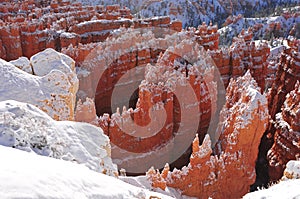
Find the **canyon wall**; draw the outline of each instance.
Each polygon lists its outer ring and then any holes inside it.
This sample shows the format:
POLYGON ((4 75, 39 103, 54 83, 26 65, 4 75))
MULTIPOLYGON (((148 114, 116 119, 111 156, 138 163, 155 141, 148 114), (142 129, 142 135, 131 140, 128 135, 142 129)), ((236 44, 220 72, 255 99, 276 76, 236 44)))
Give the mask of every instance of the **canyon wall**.
POLYGON ((298 80, 295 87, 296 88, 287 95, 283 105, 280 113, 276 114, 275 127, 274 143, 272 147, 268 152, 269 168, 269 175, 271 180, 276 180, 280 178, 283 174, 286 165, 289 160, 294 160, 299 158, 300 152, 300 117, 299 113, 300 103, 300 85, 298 80))
POLYGON ((201 146, 199 146, 199 140, 197 136, 193 142, 193 152, 190 158, 190 162, 188 166, 178 170, 169 171, 167 164, 162 172, 156 171, 152 168, 147 173, 148 178, 154 188, 160 188, 164 190, 167 186, 178 189, 185 195, 202 198, 239 198, 249 191, 249 187, 255 180, 255 164, 257 156, 260 139, 266 129, 269 118, 266 96, 262 95, 259 87, 248 71, 243 77, 236 78, 238 80, 231 80, 226 93, 226 103, 221 111, 218 131, 221 131, 220 137, 215 147, 215 151, 213 152, 209 135, 206 136, 201 146))
MULTIPOLYGON (((267 128, 263 136, 261 141, 259 153, 259 157, 257 163, 257 184, 265 185, 270 181, 277 181, 282 175, 282 174, 286 160, 283 159, 274 161, 271 159, 275 158, 272 154, 281 153, 279 148, 274 146, 276 148, 280 151, 271 150, 269 155, 267 155, 273 144, 282 146, 293 147, 288 145, 289 140, 283 141, 280 135, 275 136, 275 132, 280 130, 280 126, 277 125, 283 122, 277 122, 276 114, 280 113, 285 102, 287 94, 292 91, 295 87, 296 82, 300 80, 299 75, 299 71, 300 67, 299 63, 299 53, 296 49, 298 48, 292 44, 296 44, 298 40, 293 40, 293 42, 289 42, 290 47, 284 50, 281 54, 279 62, 277 65, 276 77, 267 95, 268 99, 268 107, 271 118, 271 122, 269 123, 267 128), (278 161, 281 162, 278 165, 278 161), (283 142, 281 145, 281 140, 283 142)), ((281 130, 284 132, 285 127, 281 130)), ((291 156, 286 159, 292 158, 291 156)))
MULTIPOLYGON (((145 78, 139 85, 138 97, 135 108, 123 109, 122 114, 119 109, 110 116, 105 114, 99 118, 99 124, 110 138, 113 144, 112 149, 112 156, 122 162, 120 165, 128 169, 133 157, 135 161, 144 158, 144 162, 150 162, 151 164, 139 167, 140 172, 144 172, 152 163, 159 153, 159 148, 169 144, 170 142, 174 144, 174 138, 178 135, 183 136, 181 142, 191 143, 193 136, 198 132, 201 140, 203 139, 211 121, 211 116, 216 110, 217 90, 213 74, 213 68, 205 61, 200 59, 205 51, 199 45, 195 47, 193 42, 182 42, 175 46, 173 50, 167 49, 164 53, 159 56, 156 64, 146 66, 145 78), (194 65, 187 66, 192 59, 202 60, 194 65), (189 56, 191 60, 183 60, 182 55, 189 56), (181 103, 183 98, 192 100, 181 103), (185 86, 178 88, 174 85, 183 85, 183 81, 185 86), (180 125, 185 127, 184 131, 180 129, 180 125), (181 107, 184 103, 189 108, 181 107), (145 160, 145 152, 149 157, 145 160), (125 159, 123 155, 128 153, 125 159), (182 92, 177 92, 179 88, 182 92), (184 62, 181 65, 180 60, 184 62), (193 134, 192 137, 187 135, 193 134), (195 114, 191 114, 194 110, 195 114), (158 153, 154 152, 158 149, 158 153), (204 72, 206 70, 211 72, 204 72), (132 155, 134 153, 139 155, 132 155), (198 49, 198 51, 193 50, 198 49)), ((188 149, 189 144, 181 151, 183 152, 188 149)), ((169 37, 168 42, 173 42, 169 37)), ((109 98, 108 103, 112 102, 109 98)), ((134 91, 130 88, 128 91, 134 91)))

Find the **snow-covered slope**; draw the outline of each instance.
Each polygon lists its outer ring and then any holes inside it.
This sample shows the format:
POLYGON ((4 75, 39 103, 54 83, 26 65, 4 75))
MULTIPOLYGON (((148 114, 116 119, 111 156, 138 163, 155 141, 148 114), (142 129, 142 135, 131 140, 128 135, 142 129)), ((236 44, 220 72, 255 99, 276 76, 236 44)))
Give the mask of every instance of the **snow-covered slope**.
MULTIPOLYGON (((113 164, 110 156, 111 152, 109 138, 103 133, 102 129, 86 123, 73 122, 69 121, 56 121, 52 119, 44 112, 32 105, 15 101, 9 100, 0 102, 0 145, 11 147, 30 152, 34 152, 40 155, 47 156, 70 161, 85 165, 93 170, 115 176, 117 173, 116 165, 113 164)), ((1 162, 4 160, 1 157, 1 162)))
POLYGON ((154 198, 172 198, 167 196, 130 185, 116 178, 108 176, 92 171, 84 166, 75 164, 65 161, 42 156, 6 147, 0 146, 0 155, 1 159, 0 170, 0 195, 1 199, 24 198, 28 199, 37 198, 68 199, 132 199, 139 198, 137 199, 154 198))
MULTIPOLYGON (((242 29, 253 28, 253 39, 265 39, 269 40, 273 37, 287 37, 290 31, 296 23, 300 23, 300 16, 295 15, 288 18, 281 16, 268 17, 262 18, 246 18, 239 16, 231 17, 233 22, 228 25, 221 28, 217 31, 220 35, 220 44, 229 44, 233 37, 240 33, 242 29)), ((300 7, 296 7, 294 8, 300 11, 300 7)))
MULTIPOLYGON (((105 5, 118 4, 129 7, 134 14, 137 13, 137 16, 142 17, 147 17, 167 15, 174 19, 178 19, 182 21, 184 27, 188 26, 197 26, 204 21, 207 23, 212 20, 214 22, 222 22, 228 15, 233 14, 244 14, 249 15, 260 9, 270 7, 268 6, 274 7, 279 4, 283 4, 285 2, 278 0, 272 0, 270 1, 260 0, 209 0, 205 1, 191 0, 70 0, 76 2, 80 2, 86 5, 105 5)), ((288 2, 291 3, 299 2, 299 0, 292 0, 288 2)))

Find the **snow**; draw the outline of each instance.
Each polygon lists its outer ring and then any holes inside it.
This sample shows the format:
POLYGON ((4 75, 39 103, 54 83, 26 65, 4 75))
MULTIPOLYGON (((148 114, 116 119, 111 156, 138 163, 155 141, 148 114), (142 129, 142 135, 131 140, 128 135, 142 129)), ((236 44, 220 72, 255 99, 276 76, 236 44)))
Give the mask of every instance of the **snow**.
POLYGON ((253 27, 257 25, 262 27, 257 31, 253 31, 253 38, 257 40, 258 39, 267 38, 269 33, 271 37, 270 28, 270 24, 276 22, 280 23, 281 30, 280 31, 282 35, 280 36, 287 36, 289 31, 290 31, 294 24, 300 23, 300 16, 293 16, 287 19, 286 19, 282 16, 273 16, 275 17, 253 18, 244 18, 242 16, 239 20, 237 17, 236 22, 235 22, 223 27, 218 30, 218 32, 220 35, 220 43, 223 44, 228 44, 232 39, 235 36, 243 30, 241 29, 248 29, 249 27, 253 27))
POLYGON ((27 57, 21 57, 16 60, 9 61, 11 62, 10 63, 22 70, 30 74, 33 74, 32 69, 30 63, 30 62, 27 57))
POLYGON ((283 179, 300 179, 300 161, 292 160, 287 163, 286 168, 284 172, 284 176, 283 179))
POLYGON ((298 160, 292 160, 287 163, 286 168, 284 172, 284 175, 279 183, 273 185, 267 189, 264 189, 260 190, 250 193, 246 194, 243 198, 248 199, 257 198, 261 198, 268 199, 266 198, 275 199, 279 199, 283 198, 288 199, 293 199, 300 198, 300 161, 298 160))
MULTIPOLYGON (((146 176, 129 177, 125 177, 121 176, 118 178, 123 181, 132 185, 149 190, 151 190, 153 189, 149 181, 146 176)), ((160 188, 154 189, 157 192, 173 197, 177 199, 192 199, 195 197, 189 197, 181 194, 180 191, 177 190, 173 188, 168 187, 167 186, 165 190, 161 190, 160 188)))
POLYGON ((167 199, 172 197, 142 189, 126 183, 113 177, 108 176, 92 171, 84 166, 65 161, 42 156, 6 147, 0 146, 0 155, 1 159, 0 170, 0 194, 2 199, 20 198, 24 198, 28 199, 33 198, 74 199, 96 198, 107 199, 131 199, 138 198, 140 199, 153 197, 154 198, 162 198, 167 199))
POLYGON ((265 189, 253 192, 247 194, 242 198, 247 199, 252 199, 256 198, 267 199, 283 199, 281 198, 290 199, 299 199, 300 197, 300 179, 294 179, 292 180, 282 181, 277 184, 272 186, 267 189, 265 189))
MULTIPOLYGON (((170 16, 171 20, 179 20, 183 22, 183 27, 192 26, 197 26, 204 21, 208 24, 211 21, 218 21, 222 22, 224 15, 228 16, 229 11, 228 9, 229 3, 219 0, 200 1, 192 0, 187 1, 185 0, 143 0, 73 0, 73 2, 80 2, 86 5, 108 5, 117 4, 128 7, 136 17, 144 18, 158 16, 170 16)), ((238 14, 243 13, 249 9, 258 10, 269 3, 265 1, 259 0, 246 0, 241 2, 236 0, 233 10, 233 14, 238 14), (245 6, 247 4, 250 6, 245 6)), ((275 2, 270 2, 273 4, 275 2)))
POLYGON ((48 48, 36 54, 31 57, 30 60, 33 70, 35 75, 42 76, 46 75, 53 70, 58 70, 65 73, 67 75, 70 82, 75 88, 76 92, 78 89, 78 85, 79 81, 77 78, 75 71, 75 62, 73 59, 66 55, 58 52, 51 48, 48 48))
POLYGON ((54 158, 66 160, 82 164, 95 171, 106 173, 113 176, 117 175, 117 167, 113 164, 110 156, 111 152, 109 138, 103 133, 102 129, 86 123, 79 123, 68 121, 56 121, 52 119, 45 113, 36 107, 32 105, 11 100, 0 102, 0 145, 11 147, 45 156, 49 156, 54 158))
MULTIPOLYGON (((5 100, 17 100, 35 105, 47 112, 52 118, 56 118, 58 120, 65 120, 72 119, 73 110, 75 105, 75 95, 78 89, 78 79, 75 72, 75 65, 74 60, 67 56, 57 52, 52 49, 46 49, 46 50, 35 55, 30 59, 30 63, 33 69, 35 76, 21 70, 12 64, 1 59, 0 60, 0 101, 5 100)), ((17 63, 13 61, 13 63, 20 66, 20 59, 17 63)), ((29 64, 24 61, 24 65, 29 64)))

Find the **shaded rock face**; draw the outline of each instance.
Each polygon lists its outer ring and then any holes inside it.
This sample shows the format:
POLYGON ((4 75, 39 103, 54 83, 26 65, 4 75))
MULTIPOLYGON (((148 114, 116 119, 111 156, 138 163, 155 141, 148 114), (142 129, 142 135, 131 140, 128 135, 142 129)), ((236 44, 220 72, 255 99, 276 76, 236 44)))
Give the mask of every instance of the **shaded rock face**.
POLYGON ((71 58, 52 49, 46 49, 46 50, 35 55, 30 60, 26 59, 19 59, 10 63, 0 59, 0 71, 1 77, 0 94, 0 100, 17 100, 23 102, 30 103, 38 107, 56 120, 74 120, 74 114, 76 95, 78 88, 78 80, 75 71, 75 63, 71 58), (24 91, 30 91, 30 94, 24 95, 24 91), (28 72, 23 71, 17 67, 20 67, 28 72), (34 75, 30 74, 29 67, 31 70, 34 75))
POLYGON ((249 187, 255 180, 255 164, 257 156, 260 139, 266 129, 269 118, 267 104, 267 100, 248 71, 244 76, 235 80, 231 80, 227 90, 226 97, 227 101, 221 112, 218 130, 222 133, 216 145, 213 153, 209 136, 206 136, 201 146, 199 146, 199 140, 197 136, 193 143, 193 152, 191 156, 189 165, 179 170, 170 171, 167 164, 164 170, 160 173, 152 168, 148 171, 147 175, 153 186, 163 189, 170 187, 178 189, 185 195, 203 198, 240 198, 249 191, 249 187))
POLYGON ((296 82, 295 89, 288 94, 284 103, 282 107, 282 112, 277 114, 276 113, 275 128, 274 144, 268 153, 269 167, 269 172, 270 180, 278 180, 282 175, 285 168, 286 164, 289 160, 294 160, 299 157, 300 153, 300 100, 300 86, 299 81, 296 82))
MULTIPOLYGON (((273 164, 278 164, 273 161, 269 162, 267 158, 267 153, 269 151, 275 142, 275 146, 278 138, 278 143, 284 137, 279 137, 281 133, 277 133, 277 136, 274 136, 276 131, 286 132, 286 125, 281 127, 285 127, 280 131, 280 120, 285 121, 287 117, 283 119, 276 119, 276 114, 280 112, 283 106, 286 99, 286 95, 290 92, 295 88, 296 81, 300 78, 299 74, 300 70, 299 53, 292 48, 285 49, 281 55, 280 60, 276 74, 276 78, 272 85, 271 89, 268 93, 268 107, 271 118, 271 121, 268 126, 267 129, 262 138, 260 146, 259 155, 256 168, 257 172, 257 180, 255 185, 267 185, 270 179, 275 181, 279 179, 281 176, 284 168, 284 164, 279 164, 276 166, 273 164), (274 170, 275 166, 278 170, 274 170), (271 170, 269 173, 269 166, 271 170)), ((273 158, 271 154, 276 152, 272 151, 269 156, 271 160, 273 158)), ((288 159, 292 157, 286 158, 288 159)))

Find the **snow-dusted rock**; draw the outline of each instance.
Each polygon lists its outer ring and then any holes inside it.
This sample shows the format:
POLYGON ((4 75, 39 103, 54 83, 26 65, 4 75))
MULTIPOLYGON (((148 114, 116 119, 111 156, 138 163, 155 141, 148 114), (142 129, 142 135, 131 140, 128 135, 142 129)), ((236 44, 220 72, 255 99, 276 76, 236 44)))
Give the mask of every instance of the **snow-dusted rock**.
POLYGON ((105 134, 104 136, 102 129, 86 123, 78 123, 70 121, 56 121, 52 119, 44 112, 32 105, 11 100, 10 100, 0 102, 0 145, 2 145, 36 153, 40 155, 47 156, 79 163, 85 165, 93 170, 111 175, 117 175, 117 168, 112 162, 110 155, 111 151, 109 139, 105 134))
MULTIPOLYGON (((53 70, 57 70, 61 71, 67 75, 68 79, 71 84, 70 92, 74 94, 75 95, 78 89, 79 83, 79 81, 76 74, 75 67, 75 62, 73 59, 66 55, 58 52, 51 48, 47 48, 47 49, 32 56, 30 59, 31 64, 35 75, 39 76, 43 76, 46 75, 53 70)), ((75 97, 74 95, 73 106, 74 108, 75 101, 75 97)))
POLYGON ((282 179, 284 180, 287 179, 300 179, 300 161, 298 160, 299 161, 293 160, 292 160, 287 163, 286 168, 284 171, 284 175, 282 179))
MULTIPOLYGON (((30 60, 35 76, 21 70, 16 67, 12 64, 3 60, 0 60, 0 100, 17 100, 35 105, 44 111, 54 119, 59 120, 73 120, 76 95, 78 88, 78 80, 75 71, 75 62, 69 57, 57 52, 52 49, 48 49, 33 56, 30 60)), ((21 65, 26 64, 19 60, 19 62, 13 62, 14 64, 22 62, 21 65)))
POLYGON ((154 192, 128 184, 115 178, 92 171, 83 166, 60 160, 53 159, 48 157, 44 157, 11 148, 0 146, 0 155, 1 159, 0 170, 0 193, 1 199, 22 198, 32 199, 35 198, 44 198, 67 199, 76 198, 85 199, 89 198, 106 199, 132 199, 155 198, 167 199, 172 198, 168 196, 154 192))
POLYGON ((220 116, 220 120, 217 131, 220 136, 212 154, 210 135, 206 136, 201 146, 199 146, 199 139, 197 135, 192 145, 193 151, 191 155, 189 164, 179 170, 175 169, 171 172, 167 165, 161 173, 152 169, 147 172, 148 177, 151 182, 153 187, 160 188, 164 190, 169 187, 182 191, 183 195, 202 198, 240 198, 249 191, 250 185, 254 183, 256 174, 255 171, 255 164, 257 157, 260 139, 266 128, 269 117, 267 106, 267 100, 265 96, 261 94, 260 89, 255 81, 251 76, 249 70, 244 76, 231 80, 226 92, 226 102, 221 111, 220 116))
POLYGON ((29 59, 26 57, 21 57, 16 60, 14 60, 10 61, 10 63, 22 70, 30 74, 34 74, 33 73, 30 63, 29 59))

